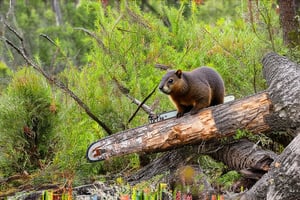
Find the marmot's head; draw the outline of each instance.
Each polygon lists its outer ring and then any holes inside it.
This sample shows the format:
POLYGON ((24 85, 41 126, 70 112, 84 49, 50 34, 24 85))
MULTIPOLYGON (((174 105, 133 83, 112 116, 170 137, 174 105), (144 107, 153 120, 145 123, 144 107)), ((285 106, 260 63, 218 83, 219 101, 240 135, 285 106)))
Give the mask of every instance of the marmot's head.
POLYGON ((159 88, 163 93, 168 94, 177 93, 181 93, 183 88, 185 88, 184 84, 184 80, 182 78, 182 70, 178 69, 180 70, 175 71, 173 70, 168 72, 162 79, 159 85, 159 88))

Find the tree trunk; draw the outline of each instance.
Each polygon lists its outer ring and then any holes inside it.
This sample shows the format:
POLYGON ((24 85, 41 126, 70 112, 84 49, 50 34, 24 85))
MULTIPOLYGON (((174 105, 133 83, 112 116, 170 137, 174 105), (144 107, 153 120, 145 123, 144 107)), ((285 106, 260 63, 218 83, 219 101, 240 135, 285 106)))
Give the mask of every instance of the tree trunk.
POLYGON ((55 13, 56 19, 56 25, 58 26, 62 25, 63 21, 62 20, 62 15, 60 7, 60 3, 59 0, 53 0, 51 1, 53 12, 55 13))
POLYGON ((268 116, 266 116, 266 121, 270 126, 273 131, 287 131, 294 132, 300 125, 300 66, 297 64, 288 60, 286 57, 280 56, 274 53, 269 53, 264 57, 262 61, 263 67, 263 75, 266 80, 269 87, 267 92, 272 100, 273 112, 268 116))
POLYGON ((288 130, 298 136, 288 145, 280 156, 278 156, 272 164, 270 170, 247 192, 244 195, 241 199, 249 200, 270 199, 274 200, 278 199, 299 199, 300 193, 300 161, 300 111, 299 112, 300 105, 300 67, 296 63, 290 62, 287 58, 279 56, 273 53, 269 53, 263 58, 264 71, 264 75, 269 86, 269 94, 272 99, 274 110, 268 121, 271 125, 271 128, 275 130, 288 130), (283 76, 284 72, 290 75, 288 76, 283 76), (274 79, 282 80, 280 81, 275 81, 274 79))
POLYGON ((295 199, 299 199, 300 195, 300 159, 300 130, 297 137, 286 147, 282 154, 277 157, 273 163, 270 170, 247 192, 244 195, 241 199, 246 200, 258 200, 263 199, 272 200, 295 199))
POLYGON ((294 46, 298 44, 300 44, 299 27, 299 23, 296 18, 297 13, 296 12, 296 1, 298 0, 278 0, 279 7, 280 11, 280 23, 282 27, 283 35, 283 40, 286 45, 294 46))

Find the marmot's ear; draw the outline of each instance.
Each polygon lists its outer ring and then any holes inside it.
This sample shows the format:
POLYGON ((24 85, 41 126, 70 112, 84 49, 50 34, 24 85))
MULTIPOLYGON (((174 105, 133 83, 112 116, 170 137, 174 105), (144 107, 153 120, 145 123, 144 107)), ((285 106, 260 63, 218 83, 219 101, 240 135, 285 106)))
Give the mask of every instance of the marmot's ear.
POLYGON ((181 78, 182 74, 182 70, 178 69, 180 70, 178 70, 174 73, 176 74, 178 78, 181 78))

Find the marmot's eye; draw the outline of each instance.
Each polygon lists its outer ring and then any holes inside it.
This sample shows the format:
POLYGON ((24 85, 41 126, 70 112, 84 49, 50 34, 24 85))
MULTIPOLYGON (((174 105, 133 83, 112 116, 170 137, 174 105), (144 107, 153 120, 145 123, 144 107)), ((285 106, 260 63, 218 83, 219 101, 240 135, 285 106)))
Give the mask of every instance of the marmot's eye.
POLYGON ((173 79, 170 79, 169 78, 168 83, 172 84, 170 83, 173 83, 173 79))

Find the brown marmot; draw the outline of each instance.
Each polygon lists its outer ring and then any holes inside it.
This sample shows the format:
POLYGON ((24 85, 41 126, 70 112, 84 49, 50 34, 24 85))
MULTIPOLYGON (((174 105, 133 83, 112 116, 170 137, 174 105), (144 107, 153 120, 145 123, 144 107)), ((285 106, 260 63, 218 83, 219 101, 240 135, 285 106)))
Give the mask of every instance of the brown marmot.
POLYGON ((191 114, 196 114, 200 109, 215 105, 222 104, 224 101, 224 96, 225 90, 224 83, 220 75, 216 71, 211 68, 207 67, 200 67, 188 72, 184 72, 181 70, 174 70, 167 72, 165 76, 162 79, 159 85, 159 89, 164 93, 168 95, 177 108, 177 118, 181 117, 186 113, 190 111, 191 114))

